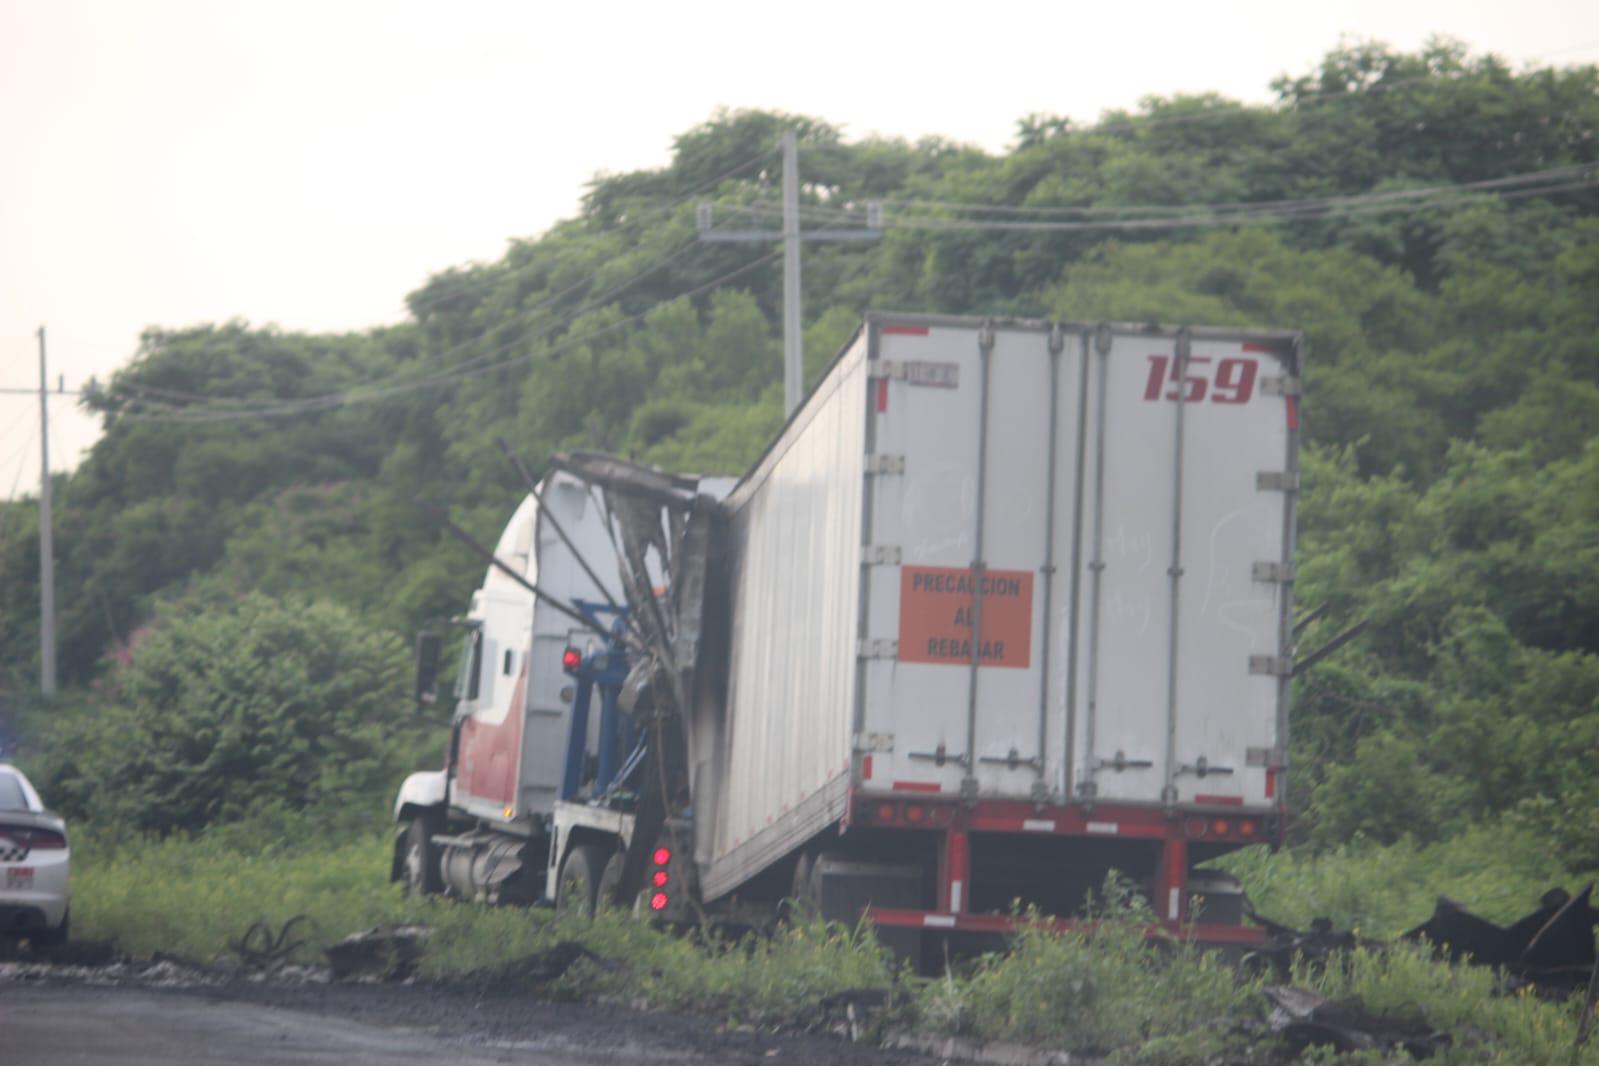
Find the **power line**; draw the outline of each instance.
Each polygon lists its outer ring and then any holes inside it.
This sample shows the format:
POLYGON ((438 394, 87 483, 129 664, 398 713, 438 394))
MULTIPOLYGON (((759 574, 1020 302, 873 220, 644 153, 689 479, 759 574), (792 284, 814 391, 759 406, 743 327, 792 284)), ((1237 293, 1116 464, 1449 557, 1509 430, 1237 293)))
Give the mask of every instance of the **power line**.
MULTIPOLYGON (((1144 205, 1138 211, 1167 211, 1163 217, 1062 221, 991 219, 884 214, 883 228, 934 230, 965 230, 1035 232, 1144 230, 1226 225, 1250 221, 1318 220, 1344 214, 1373 214, 1425 209, 1469 200, 1468 193, 1500 192, 1502 198, 1521 198, 1599 185, 1599 164, 1581 164, 1477 181, 1366 193, 1290 200, 1144 205)), ((812 209, 811 218, 824 217, 831 221, 860 217, 860 212, 812 209)), ((773 216, 774 210, 757 204, 749 208, 752 214, 773 216)), ((957 206, 946 202, 902 201, 907 204, 957 206)))

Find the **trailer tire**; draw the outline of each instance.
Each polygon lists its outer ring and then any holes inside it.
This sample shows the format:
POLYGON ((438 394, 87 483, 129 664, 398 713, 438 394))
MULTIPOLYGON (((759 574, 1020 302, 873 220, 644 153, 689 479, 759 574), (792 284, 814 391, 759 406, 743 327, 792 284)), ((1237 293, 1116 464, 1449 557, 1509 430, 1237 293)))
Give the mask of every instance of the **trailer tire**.
POLYGON ((573 847, 564 860, 557 880, 556 911, 590 917, 594 914, 597 891, 609 849, 597 844, 586 844, 573 847))
POLYGON ((796 916, 802 918, 813 918, 820 912, 819 888, 815 875, 814 857, 808 853, 802 853, 796 861, 791 887, 790 902, 796 916))
POLYGON ((426 896, 439 894, 443 889, 439 850, 431 840, 436 828, 436 819, 421 813, 410 822, 406 832, 404 853, 402 861, 402 875, 407 895, 426 896))

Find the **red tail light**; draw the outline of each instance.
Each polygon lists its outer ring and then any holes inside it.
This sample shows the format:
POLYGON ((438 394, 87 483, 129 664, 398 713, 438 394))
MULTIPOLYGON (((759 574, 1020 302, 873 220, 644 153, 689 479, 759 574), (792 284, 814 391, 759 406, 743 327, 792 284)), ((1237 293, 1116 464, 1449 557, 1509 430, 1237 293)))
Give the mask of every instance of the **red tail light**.
POLYGON ((662 892, 656 892, 651 896, 650 905, 652 910, 658 912, 663 910, 669 905, 669 899, 666 893, 662 892))
POLYGON ((652 882, 655 888, 662 888, 668 884, 669 880, 669 875, 667 871, 663 869, 655 872, 652 877, 652 882))
POLYGON ((658 866, 664 866, 668 865, 672 857, 672 853, 669 848, 663 847, 658 847, 654 852, 652 858, 654 864, 658 866))
POLYGON ((582 654, 576 647, 569 647, 564 650, 562 657, 562 668, 569 673, 573 673, 580 667, 582 660, 582 654))
POLYGON ((67 841, 64 835, 52 830, 27 827, 0 826, 0 836, 7 837, 19 846, 33 850, 58 850, 67 848, 67 841))

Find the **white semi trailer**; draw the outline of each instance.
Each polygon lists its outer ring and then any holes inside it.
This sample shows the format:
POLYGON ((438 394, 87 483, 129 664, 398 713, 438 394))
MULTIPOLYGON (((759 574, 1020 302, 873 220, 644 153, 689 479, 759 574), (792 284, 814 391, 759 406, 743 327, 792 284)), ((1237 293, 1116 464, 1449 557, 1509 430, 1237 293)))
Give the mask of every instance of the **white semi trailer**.
MULTIPOLYGON (((1258 940, 1226 880, 1194 868, 1234 848, 1279 840, 1284 826, 1301 346, 1297 333, 873 314, 756 463, 717 506, 698 508, 711 522, 703 583, 665 594, 676 610, 698 596, 671 720, 680 738, 661 819, 677 830, 660 874, 711 909, 796 895, 844 918, 866 906, 883 932, 912 948, 925 937, 1007 932, 1017 899, 1069 923, 1111 869, 1142 885, 1161 921, 1220 943, 1258 940)), ((595 881, 634 844, 625 788, 585 792, 553 771, 574 748, 558 655, 578 637, 564 619, 545 634, 535 607, 525 678, 511 699, 525 722, 502 764, 517 786, 475 799, 463 754, 444 778, 407 786, 396 811, 461 853, 486 854, 481 836, 521 832, 523 862, 543 873, 544 892, 595 881)), ((701 486, 681 479, 659 522, 661 551, 682 556, 683 509, 701 486)), ((592 558, 625 573, 595 501, 592 558)), ((565 473, 545 498, 599 499, 565 473)), ((531 541, 553 561, 566 546, 541 533, 531 541)), ((469 699, 457 714, 458 734, 481 713, 469 699)), ((490 655, 511 689, 517 665, 490 655)), ((629 611, 660 613, 632 594, 629 611)))

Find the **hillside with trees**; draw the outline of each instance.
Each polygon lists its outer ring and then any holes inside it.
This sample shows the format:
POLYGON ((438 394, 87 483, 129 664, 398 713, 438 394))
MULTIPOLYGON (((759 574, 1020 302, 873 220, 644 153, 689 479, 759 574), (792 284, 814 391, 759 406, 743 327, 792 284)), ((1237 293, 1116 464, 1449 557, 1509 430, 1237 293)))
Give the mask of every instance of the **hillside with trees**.
POLYGON ((681 471, 739 473, 781 424, 780 262, 773 245, 701 243, 695 207, 711 201, 716 225, 775 228, 780 198, 779 131, 799 128, 807 226, 862 226, 869 201, 883 203, 881 240, 807 246, 804 269, 806 374, 812 382, 868 309, 1303 328, 1308 340, 1299 602, 1328 609, 1303 635, 1306 649, 1364 618, 1367 631, 1296 683, 1292 786, 1298 839, 1316 847, 1364 838, 1435 840, 1504 816, 1555 841, 1574 867, 1599 863, 1599 68, 1523 70, 1443 42, 1416 54, 1346 45, 1303 76, 1282 77, 1266 107, 1202 95, 1153 100, 1085 127, 1047 114, 1022 119, 1012 149, 998 155, 939 140, 852 139, 822 120, 755 112, 725 113, 679 136, 665 168, 596 178, 575 217, 511 245, 500 260, 444 270, 409 296, 405 322, 357 335, 303 335, 233 323, 147 331, 133 360, 96 400, 106 433, 79 469, 56 484, 60 660, 68 691, 46 715, 29 691, 37 676, 37 534, 33 502, 0 509, 0 672, 22 757, 69 815, 112 811, 147 830, 189 829, 260 804, 316 804, 354 795, 381 819, 385 773, 401 773, 436 740, 405 704, 404 635, 461 609, 482 568, 414 505, 423 496, 490 541, 523 490, 493 442, 503 436, 536 468, 555 449, 598 446, 681 471), (361 667, 366 686, 330 684, 313 655, 277 655, 274 639, 325 644, 361 667), (296 764, 249 753, 279 743, 322 773, 313 789, 281 790, 271 782, 296 764), (209 774, 251 780, 248 791, 218 791, 209 774), (206 653, 239 662, 207 672, 196 661, 206 653), (179 742, 199 735, 232 763, 179 742), (166 815, 149 800, 182 796, 166 815), (310 703, 295 708, 297 670, 310 703))

